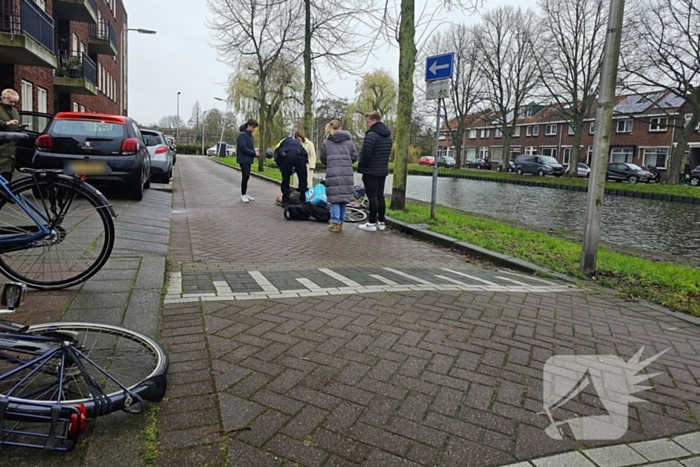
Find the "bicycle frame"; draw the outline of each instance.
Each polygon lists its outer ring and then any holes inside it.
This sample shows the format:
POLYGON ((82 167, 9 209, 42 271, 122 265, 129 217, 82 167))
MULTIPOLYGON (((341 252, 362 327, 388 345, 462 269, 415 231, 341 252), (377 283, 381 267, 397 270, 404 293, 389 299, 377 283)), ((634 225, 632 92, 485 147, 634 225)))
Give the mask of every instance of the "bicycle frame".
POLYGON ((0 229, 0 250, 4 247, 10 247, 28 245, 50 234, 52 231, 43 224, 50 220, 32 203, 28 200, 22 200, 13 193, 10 189, 10 183, 0 174, 0 188, 4 196, 19 206, 36 225, 40 231, 34 235, 28 236, 25 234, 20 234, 14 233, 10 235, 2 235, 2 229, 0 229))

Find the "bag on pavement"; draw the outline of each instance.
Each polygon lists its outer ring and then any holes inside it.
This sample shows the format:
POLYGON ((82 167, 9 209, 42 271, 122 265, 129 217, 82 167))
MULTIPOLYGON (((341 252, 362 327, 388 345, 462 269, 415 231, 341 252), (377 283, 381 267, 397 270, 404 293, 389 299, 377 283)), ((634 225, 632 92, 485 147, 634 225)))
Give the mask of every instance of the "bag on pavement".
POLYGON ((310 188, 306 193, 306 201, 313 204, 317 205, 325 209, 327 208, 327 197, 325 184, 320 183, 310 188))
POLYGON ((308 213, 310 219, 320 222, 324 222, 326 223, 330 220, 331 216, 330 210, 327 204, 322 207, 316 204, 308 202, 303 204, 304 207, 308 213))
POLYGON ((290 220, 309 220, 310 215, 309 213, 303 204, 290 204, 284 208, 284 215, 285 219, 290 220))

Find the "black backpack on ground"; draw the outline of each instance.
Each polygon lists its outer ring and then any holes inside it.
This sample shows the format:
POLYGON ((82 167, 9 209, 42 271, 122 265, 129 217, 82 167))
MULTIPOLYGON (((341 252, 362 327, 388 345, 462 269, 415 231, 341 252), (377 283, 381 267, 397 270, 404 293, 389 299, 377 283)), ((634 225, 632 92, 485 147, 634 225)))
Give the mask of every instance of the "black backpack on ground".
POLYGON ((306 202, 302 204, 304 208, 308 213, 310 218, 313 220, 320 222, 327 222, 331 219, 331 215, 329 207, 323 207, 310 202, 306 202))
POLYGON ((310 214, 305 208, 303 204, 288 204, 284 209, 284 215, 285 219, 290 220, 309 220, 310 214))

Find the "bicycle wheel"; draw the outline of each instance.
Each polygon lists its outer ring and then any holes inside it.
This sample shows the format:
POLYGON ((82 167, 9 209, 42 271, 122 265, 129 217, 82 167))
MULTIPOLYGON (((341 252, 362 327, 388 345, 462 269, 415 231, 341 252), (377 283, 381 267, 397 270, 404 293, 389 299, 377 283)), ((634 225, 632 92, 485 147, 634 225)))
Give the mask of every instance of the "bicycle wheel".
MULTIPOLYGON (((0 271, 10 279, 26 283, 30 287, 41 289, 58 289, 73 286, 90 278, 103 266, 110 256, 114 242, 114 226, 109 210, 100 198, 81 185, 69 180, 56 178, 50 185, 44 177, 37 176, 20 179, 11 186, 12 192, 32 208, 33 214, 41 219, 46 227, 53 231, 50 235, 31 244, 15 248, 3 248, 0 257, 0 271), (55 211, 50 207, 53 196, 55 211)), ((39 232, 39 228, 18 205, 0 197, 0 231, 4 235, 32 235, 39 232)))
POLYGON ((348 207, 346 211, 346 222, 362 222, 368 218, 368 214, 363 210, 355 208, 348 207))
POLYGON ((8 396, 12 403, 30 409, 31 404, 42 403, 74 406, 84 404, 88 416, 98 416, 129 406, 132 401, 125 402, 130 395, 125 392, 124 388, 147 400, 159 400, 164 392, 164 380, 160 398, 148 393, 153 389, 143 382, 151 378, 165 374, 168 364, 167 356, 161 346, 152 339, 140 333, 116 326, 91 323, 50 323, 30 326, 26 332, 27 339, 4 340, 0 333, 0 396, 8 396), (41 355, 47 358, 13 374, 8 373, 41 355), (107 371, 111 378, 97 368, 107 371), (78 352, 69 351, 65 347, 70 347, 78 352), (99 390, 93 385, 98 384, 99 390))

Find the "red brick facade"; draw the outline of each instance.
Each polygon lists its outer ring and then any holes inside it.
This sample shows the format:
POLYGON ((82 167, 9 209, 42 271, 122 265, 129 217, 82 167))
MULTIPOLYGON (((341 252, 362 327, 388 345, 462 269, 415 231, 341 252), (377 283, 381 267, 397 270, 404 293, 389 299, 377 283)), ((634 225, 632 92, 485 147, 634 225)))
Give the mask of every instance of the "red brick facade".
MULTIPOLYGON (((685 105, 663 93, 658 93, 646 109, 640 112, 618 112, 613 118, 613 128, 610 146, 610 161, 631 162, 640 165, 652 164, 662 170, 666 169, 674 143, 678 141, 679 132, 684 120, 685 105), (672 103, 674 107, 658 106, 665 101, 672 103)), ((511 141, 511 154, 540 154, 552 156, 567 166, 573 141, 573 134, 569 129, 569 124, 553 106, 534 106, 527 109, 532 115, 525 114, 517 119, 517 130, 511 141)), ((486 157, 494 161, 502 161, 503 138, 490 116, 483 115, 467 128, 464 139, 462 161, 486 157)), ((587 163, 592 152, 594 132, 594 118, 587 118, 585 122, 581 138, 581 161, 587 163)), ((691 139, 689 156, 692 166, 700 165, 700 134, 697 130, 691 139)), ((440 153, 455 156, 455 151, 445 127, 441 134, 440 153)), ((638 96, 619 96, 616 101, 620 109, 624 109, 626 99, 634 102, 626 107, 633 111, 638 96)), ((454 120, 450 126, 457 126, 454 120)))
MULTIPOLYGON (((126 11, 121 0, 96 0, 99 20, 109 22, 114 27, 117 55, 95 54, 89 47, 90 23, 62 20, 54 20, 55 50, 53 55, 63 54, 70 57, 81 56, 82 51, 96 64, 97 72, 96 80, 97 96, 54 92, 54 69, 46 67, 33 67, 0 63, 0 88, 10 87, 16 90, 22 99, 23 91, 31 85, 32 99, 31 109, 26 108, 21 101, 17 110, 31 110, 37 113, 43 110, 50 114, 60 111, 76 110, 80 111, 119 114, 119 101, 121 81, 120 76, 122 64, 122 32, 127 20, 126 11), (40 109, 41 95, 46 92, 46 109, 40 109)), ((49 16, 53 16, 53 0, 45 0, 45 11, 49 16)), ((14 0, 16 11, 19 11, 20 0, 14 0)), ((94 24, 91 31, 97 30, 94 24)), ((128 108, 125 101, 124 108, 128 108)))

